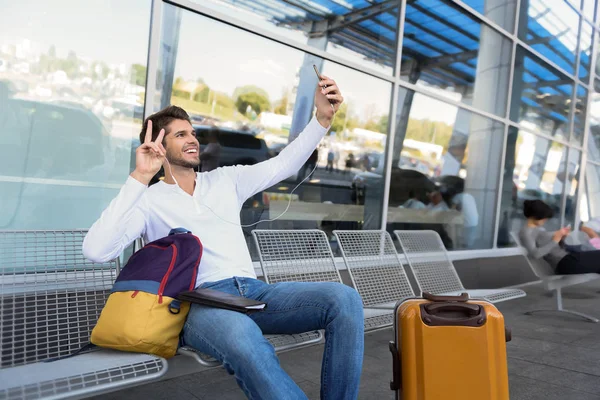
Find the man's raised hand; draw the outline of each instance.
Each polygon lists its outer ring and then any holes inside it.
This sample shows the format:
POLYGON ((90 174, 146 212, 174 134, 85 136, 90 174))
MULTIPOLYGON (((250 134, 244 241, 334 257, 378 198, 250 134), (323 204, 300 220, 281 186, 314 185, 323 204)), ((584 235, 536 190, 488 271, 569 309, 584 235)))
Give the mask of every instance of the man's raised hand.
POLYGON ((315 104, 317 108, 317 114, 316 112, 317 119, 322 126, 329 127, 334 116, 343 102, 343 97, 335 81, 325 76, 321 76, 315 95, 315 104))
POLYGON ((148 120, 144 143, 141 144, 136 150, 136 167, 134 171, 131 175, 133 178, 147 185, 155 174, 159 171, 165 159, 166 151, 162 144, 165 132, 162 128, 158 136, 155 141, 152 141, 152 121, 148 120))

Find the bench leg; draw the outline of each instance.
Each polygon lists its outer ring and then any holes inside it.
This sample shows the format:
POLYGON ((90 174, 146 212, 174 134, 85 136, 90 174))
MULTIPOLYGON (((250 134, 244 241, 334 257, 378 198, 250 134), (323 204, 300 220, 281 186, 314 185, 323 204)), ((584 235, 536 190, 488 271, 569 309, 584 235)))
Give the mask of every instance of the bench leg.
POLYGON ((577 311, 567 310, 563 308, 562 299, 562 295, 561 288, 555 289, 557 302, 557 309, 547 309, 533 310, 524 313, 527 315, 531 315, 537 312, 561 312, 577 316, 594 323, 598 323, 599 319, 577 311))

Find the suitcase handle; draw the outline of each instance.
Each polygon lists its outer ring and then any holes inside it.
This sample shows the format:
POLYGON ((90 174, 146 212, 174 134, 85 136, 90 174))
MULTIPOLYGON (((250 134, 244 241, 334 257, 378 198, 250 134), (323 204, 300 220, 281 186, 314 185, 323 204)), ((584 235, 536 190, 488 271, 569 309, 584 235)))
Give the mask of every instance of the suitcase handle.
POLYGON ((421 318, 424 323, 430 326, 459 326, 476 327, 483 326, 486 321, 486 316, 485 309, 480 305, 476 304, 454 303, 437 303, 433 304, 421 304, 421 318))
POLYGON ((464 312, 470 316, 479 315, 481 311, 481 307, 477 304, 455 303, 434 303, 432 304, 426 304, 425 308, 429 314, 434 315, 446 311, 464 312))
POLYGON ((426 292, 422 292, 422 296, 424 299, 436 302, 465 302, 469 300, 469 296, 468 293, 462 293, 457 296, 441 295, 436 295, 426 292))

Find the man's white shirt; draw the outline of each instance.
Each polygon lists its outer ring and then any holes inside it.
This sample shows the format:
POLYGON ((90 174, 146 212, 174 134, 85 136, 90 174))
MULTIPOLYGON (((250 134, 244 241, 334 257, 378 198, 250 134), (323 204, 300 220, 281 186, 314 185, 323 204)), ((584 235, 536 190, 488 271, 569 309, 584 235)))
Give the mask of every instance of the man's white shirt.
POLYGON ((90 229, 84 240, 83 247, 84 256, 94 262, 104 262, 115 258, 137 238, 142 237, 148 242, 167 236, 171 229, 181 227, 189 230, 201 240, 204 250, 197 277, 196 285, 237 276, 256 278, 252 262, 240 222, 240 209, 247 199, 296 173, 301 168, 328 130, 313 117, 302 133, 275 157, 251 166, 234 166, 218 168, 209 172, 197 173, 195 189, 191 196, 176 185, 170 185, 161 181, 149 187, 130 176, 117 195, 90 229))

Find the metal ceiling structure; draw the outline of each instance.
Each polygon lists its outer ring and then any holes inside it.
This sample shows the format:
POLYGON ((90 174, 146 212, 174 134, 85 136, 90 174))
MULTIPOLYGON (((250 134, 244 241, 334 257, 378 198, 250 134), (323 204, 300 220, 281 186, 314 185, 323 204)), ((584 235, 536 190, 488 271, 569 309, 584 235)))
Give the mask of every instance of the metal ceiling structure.
MULTIPOLYGON (((306 32, 308 37, 321 37, 326 35, 329 42, 343 47, 379 64, 394 68, 396 55, 396 36, 400 1, 393 0, 224 0, 229 3, 262 16, 276 25, 306 32)), ((419 69, 418 78, 421 82, 443 88, 452 87, 459 90, 472 87, 476 79, 477 63, 483 21, 450 0, 407 0, 402 48, 403 64, 419 69)), ((529 54, 516 61, 523 64, 522 103, 535 112, 558 123, 568 123, 569 107, 574 88, 573 81, 537 57, 529 54)), ((554 13, 553 19, 560 21, 560 17, 550 7, 538 2, 526 8, 529 13, 525 31, 519 36, 549 60, 566 70, 575 70, 576 51, 563 44, 574 36, 577 43, 577 27, 563 28, 559 33, 551 34, 540 21, 547 22, 550 14, 554 13)), ((589 71, 589 55, 581 50, 580 65, 589 71)), ((485 0, 470 1, 470 6, 476 9, 483 9, 485 0)))

